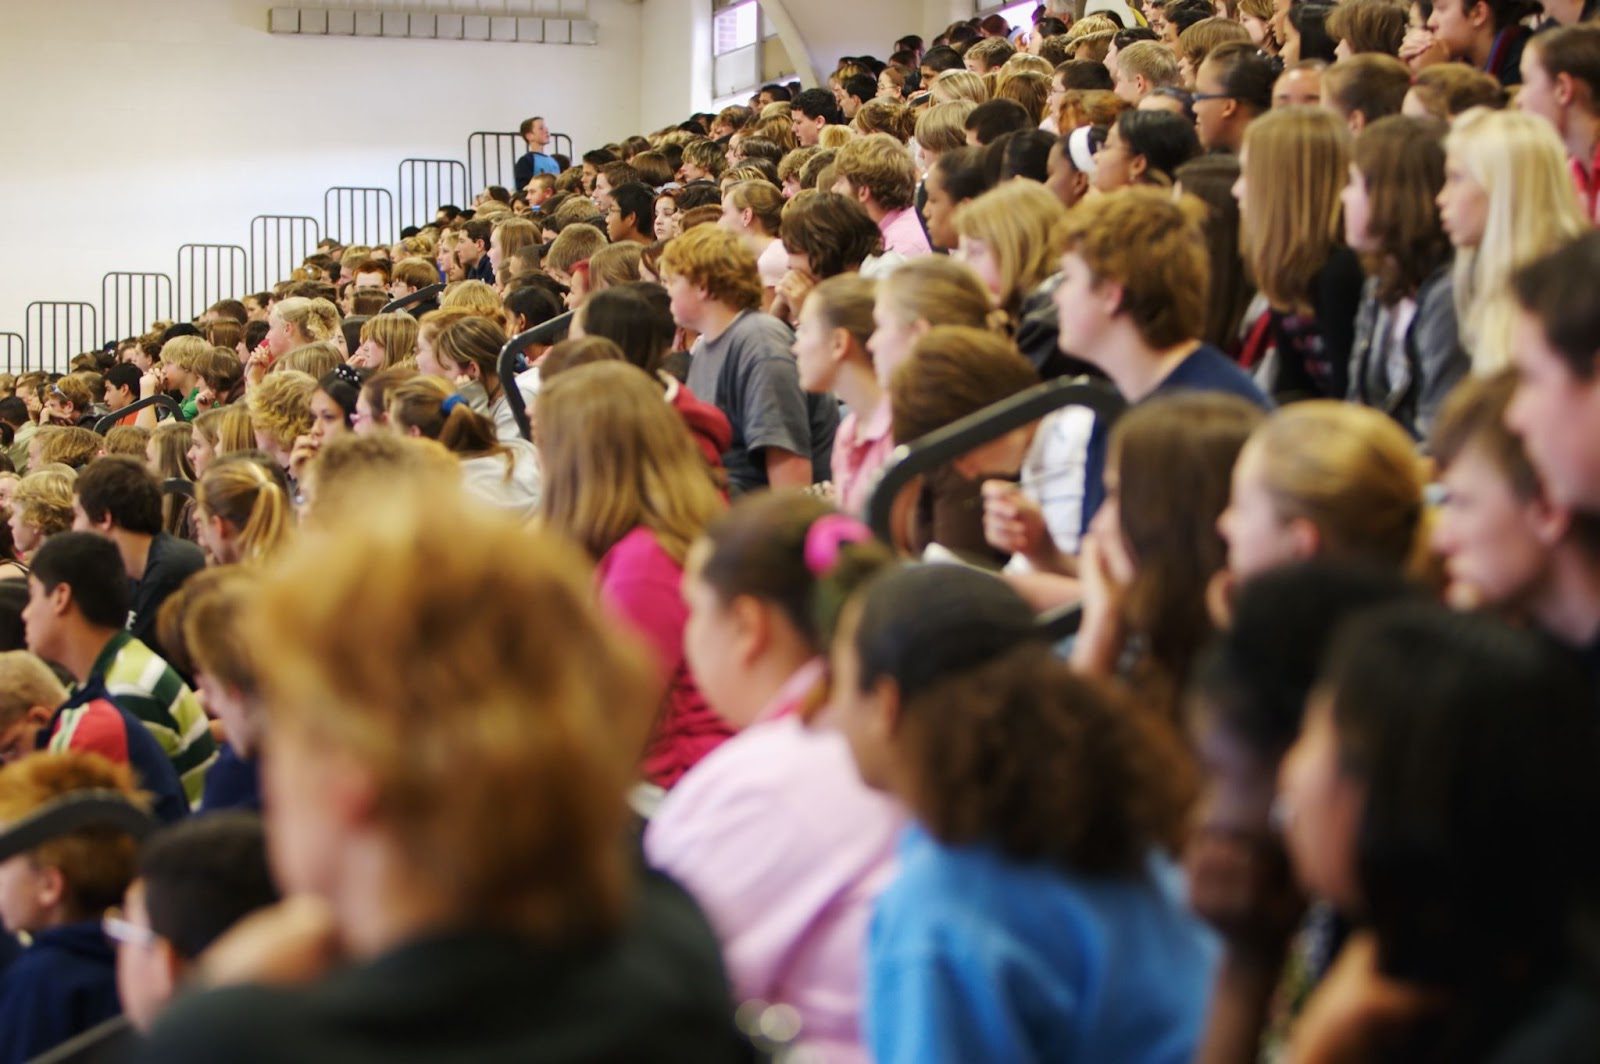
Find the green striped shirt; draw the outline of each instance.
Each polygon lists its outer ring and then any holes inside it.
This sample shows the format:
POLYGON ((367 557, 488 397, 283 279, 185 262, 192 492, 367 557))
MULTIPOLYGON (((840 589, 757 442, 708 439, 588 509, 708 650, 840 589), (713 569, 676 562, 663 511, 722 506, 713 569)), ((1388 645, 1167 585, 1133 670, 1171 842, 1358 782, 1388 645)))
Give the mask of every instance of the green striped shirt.
POLYGON ((132 635, 120 631, 111 638, 91 668, 90 677, 101 676, 108 693, 120 707, 140 720, 173 762, 191 807, 198 805, 202 795, 206 771, 216 759, 218 751, 205 714, 195 694, 169 664, 132 635))

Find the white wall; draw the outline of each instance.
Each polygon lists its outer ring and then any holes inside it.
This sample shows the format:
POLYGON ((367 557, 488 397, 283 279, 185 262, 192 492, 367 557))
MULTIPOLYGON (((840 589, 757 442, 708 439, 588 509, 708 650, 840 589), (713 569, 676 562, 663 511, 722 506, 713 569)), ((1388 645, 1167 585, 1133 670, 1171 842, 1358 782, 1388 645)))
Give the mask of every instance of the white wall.
POLYGON ((594 47, 284 36, 266 33, 268 0, 0 0, 0 146, 0 198, 6 221, 0 237, 0 331, 23 331, 24 305, 36 299, 80 299, 99 304, 101 275, 112 270, 174 272, 177 248, 184 242, 247 243, 249 218, 260 213, 322 214, 324 190, 331 185, 395 186, 397 164, 404 156, 465 158, 466 136, 474 130, 512 130, 531 113, 544 113, 555 131, 572 131, 579 149, 640 128, 640 6, 619 0, 590 0, 600 43, 594 47))

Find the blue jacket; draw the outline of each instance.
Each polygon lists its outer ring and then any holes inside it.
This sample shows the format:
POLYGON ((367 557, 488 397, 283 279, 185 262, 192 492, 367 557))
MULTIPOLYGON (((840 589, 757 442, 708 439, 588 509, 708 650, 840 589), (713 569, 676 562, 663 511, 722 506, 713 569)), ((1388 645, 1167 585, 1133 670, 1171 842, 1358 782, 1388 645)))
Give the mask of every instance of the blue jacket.
POLYGON ((0 1064, 20 1064, 121 1013, 116 984, 114 953, 97 920, 56 927, 36 933, 31 943, 0 976, 0 1064))

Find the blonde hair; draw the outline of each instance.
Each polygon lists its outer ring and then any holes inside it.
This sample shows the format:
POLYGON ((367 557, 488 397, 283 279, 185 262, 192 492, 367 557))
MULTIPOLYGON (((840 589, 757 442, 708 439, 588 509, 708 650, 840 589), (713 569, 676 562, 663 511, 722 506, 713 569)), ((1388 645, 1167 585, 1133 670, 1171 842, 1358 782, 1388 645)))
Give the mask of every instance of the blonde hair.
POLYGON ((978 104, 969 99, 961 99, 945 103, 934 104, 923 111, 916 123, 915 138, 924 152, 945 152, 966 146, 965 123, 978 104))
POLYGON ((889 135, 903 145, 909 141, 914 131, 915 120, 909 107, 900 102, 881 99, 875 99, 862 104, 850 126, 859 134, 867 135, 878 133, 889 135))
POLYGON ((343 361, 337 348, 329 341, 319 341, 292 349, 273 365, 272 372, 298 371, 318 379, 333 371, 343 361))
POLYGON ((267 725, 280 742, 315 747, 355 766, 372 791, 370 822, 401 855, 413 883, 449 909, 449 917, 510 929, 551 942, 607 933, 623 920, 633 873, 624 840, 631 814, 625 800, 656 704, 644 658, 600 611, 585 558, 559 538, 490 511, 464 494, 389 486, 325 528, 309 530, 275 562, 240 621, 248 643, 273 648, 274 667, 260 676, 267 725))
POLYGON ((931 326, 949 325, 998 330, 1004 327, 1006 315, 995 307, 993 297, 977 274, 966 264, 946 256, 923 256, 906 262, 888 275, 877 287, 877 300, 903 325, 909 326, 921 320, 931 326))
POLYGON ((1422 563, 1427 551, 1423 494, 1427 481, 1426 467, 1409 435, 1388 416, 1372 408, 1331 400, 1312 400, 1289 405, 1271 415, 1251 436, 1246 447, 1261 458, 1264 485, 1282 519, 1306 519, 1319 530, 1324 554, 1335 560, 1374 563, 1410 570, 1422 563))
POLYGON ((374 341, 384 349, 384 360, 379 370, 414 364, 419 322, 404 310, 374 316, 361 325, 360 342, 374 341))
POLYGON ((236 451, 253 449, 256 445, 253 423, 248 403, 236 403, 222 409, 216 424, 215 452, 219 455, 236 451))
POLYGON ((296 438, 308 432, 312 422, 310 400, 317 388, 316 379, 303 372, 287 370, 269 374, 249 393, 248 406, 252 428, 256 434, 264 435, 286 448, 292 446, 296 438))
MULTIPOLYGON (((155 444, 156 458, 154 471, 159 479, 193 481, 196 475, 187 453, 199 428, 196 424, 169 420, 158 425, 149 438, 155 444)), ((162 492, 162 528, 169 534, 183 538, 190 536, 190 518, 193 506, 192 499, 173 493, 162 492)))
POLYGON ((48 434, 41 430, 39 456, 41 464, 59 463, 78 470, 101 455, 104 444, 103 438, 90 429, 78 426, 52 426, 48 434))
POLYGON ((913 203, 917 179, 914 166, 904 144, 887 133, 872 133, 854 139, 839 150, 834 161, 836 176, 847 179, 853 188, 869 190, 877 206, 886 211, 909 207, 913 203))
POLYGON ((544 259, 546 268, 569 274, 578 263, 588 260, 592 255, 607 244, 607 237, 595 226, 579 222, 564 227, 551 246, 544 259))
POLYGON ((107 455, 123 455, 135 457, 143 460, 152 431, 142 426, 134 425, 116 425, 107 432, 104 441, 104 450, 107 455))
POLYGON ((440 297, 440 309, 464 309, 472 311, 475 315, 492 320, 503 327, 505 323, 503 302, 492 286, 483 281, 467 280, 450 283, 440 297))
POLYGON ((539 226, 525 218, 511 217, 499 222, 492 231, 491 236, 499 235, 502 262, 509 261, 510 257, 523 248, 539 244, 541 232, 539 226))
POLYGON ((994 295, 997 304, 1015 319, 1023 297, 1057 271, 1062 247, 1058 229, 1067 214, 1059 198, 1034 181, 1011 181, 962 204, 954 214, 954 225, 960 236, 984 241, 997 262, 1002 290, 994 295))
POLYGON ((815 147, 821 150, 836 150, 854 138, 856 133, 849 125, 841 124, 830 124, 823 127, 818 133, 818 138, 815 147))
POLYGON ((73 500, 73 484, 76 477, 75 472, 41 469, 22 476, 13 492, 12 508, 21 520, 45 537, 70 530, 74 517, 73 500))
POLYGON ((986 102, 990 97, 988 85, 982 77, 970 71, 964 70, 947 70, 936 76, 930 85, 931 97, 935 103, 945 103, 960 100, 968 100, 976 104, 986 102))
POLYGON ((1590 228, 1573 186, 1565 148, 1548 121, 1523 112, 1473 108, 1461 114, 1445 141, 1447 155, 1482 189, 1488 201, 1484 233, 1477 248, 1458 248, 1452 272, 1454 295, 1462 343, 1471 356, 1475 373, 1493 372, 1511 364, 1511 325, 1516 307, 1510 291, 1510 276, 1518 269, 1590 228))
POLYGON ((67 691, 56 676, 42 660, 27 651, 17 650, 0 653, 0 728, 9 727, 36 705, 53 710, 67 699, 67 691))
POLYGON ((538 432, 545 479, 540 511, 548 527, 568 533, 597 561, 630 531, 641 526, 650 530, 663 550, 681 565, 689 547, 724 506, 710 469, 678 412, 663 399, 659 384, 632 366, 619 362, 594 362, 563 372, 546 383, 538 396, 538 432))
POLYGON ((203 515, 219 517, 235 529, 240 561, 257 562, 271 557, 288 539, 293 526, 292 504, 275 478, 254 458, 241 455, 219 459, 210 466, 197 484, 196 501, 203 515))
POLYGON ((1244 141, 1246 193, 1241 212, 1241 253, 1259 288, 1275 308, 1308 313, 1312 310, 1311 288, 1333 251, 1343 244, 1341 191, 1348 181, 1351 151, 1346 126, 1331 112, 1317 106, 1277 108, 1248 124, 1244 141))
POLYGON ((767 236, 777 237, 781 226, 781 216, 786 203, 779 188, 764 181, 741 181, 728 188, 724 195, 724 202, 739 210, 751 210, 767 236))
POLYGON ((457 458, 435 440, 389 432, 340 434, 327 441, 307 467, 303 481, 314 501, 304 516, 305 521, 325 523, 363 494, 363 488, 380 488, 397 483, 417 485, 429 480, 449 489, 460 479, 460 467, 457 458))
POLYGON ((205 338, 195 335, 185 335, 173 338, 162 345, 159 356, 160 362, 191 372, 196 371, 199 359, 208 353, 211 345, 205 338))
POLYGON ((321 298, 311 299, 300 297, 291 297, 280 301, 272 306, 269 316, 293 328, 308 342, 330 340, 340 325, 340 316, 337 308, 330 301, 321 298))

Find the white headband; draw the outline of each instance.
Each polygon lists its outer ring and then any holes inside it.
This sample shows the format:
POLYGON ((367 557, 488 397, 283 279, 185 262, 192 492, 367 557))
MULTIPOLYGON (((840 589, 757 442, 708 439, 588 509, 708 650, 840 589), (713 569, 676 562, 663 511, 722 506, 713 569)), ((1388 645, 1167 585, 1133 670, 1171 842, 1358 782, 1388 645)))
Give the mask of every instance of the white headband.
POLYGON ((1076 127, 1068 136, 1067 146, 1069 158, 1075 168, 1092 179, 1096 168, 1092 139, 1092 130, 1089 125, 1076 127))

